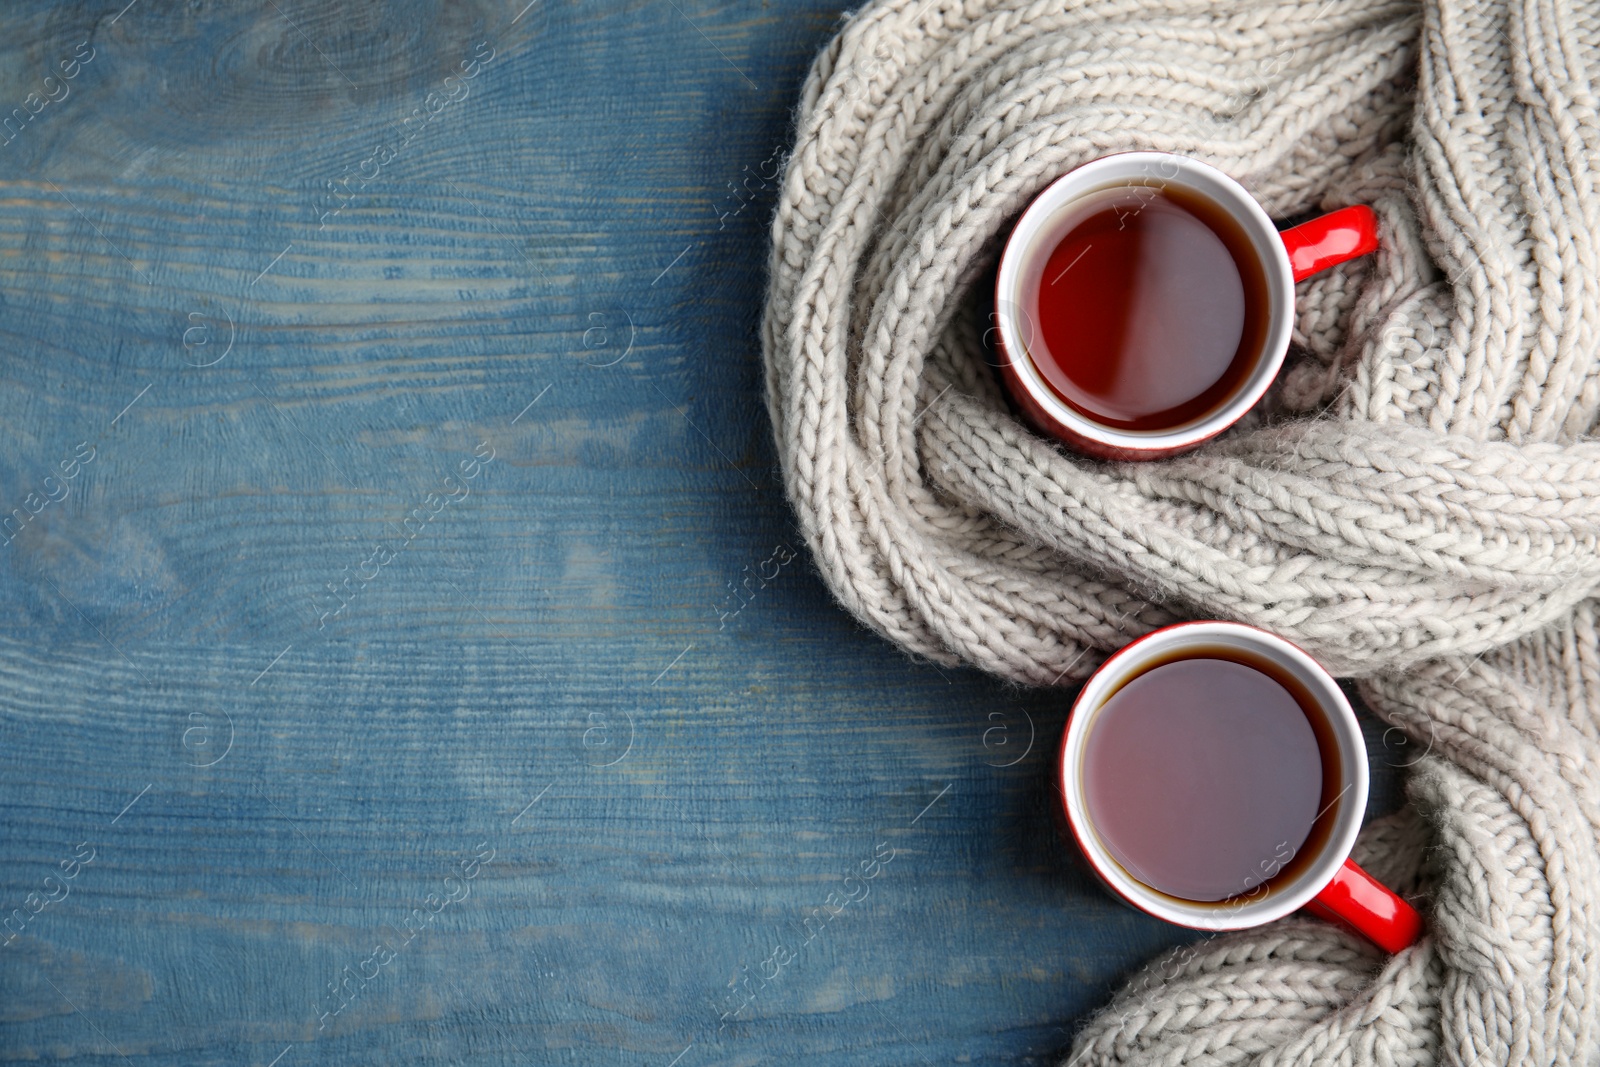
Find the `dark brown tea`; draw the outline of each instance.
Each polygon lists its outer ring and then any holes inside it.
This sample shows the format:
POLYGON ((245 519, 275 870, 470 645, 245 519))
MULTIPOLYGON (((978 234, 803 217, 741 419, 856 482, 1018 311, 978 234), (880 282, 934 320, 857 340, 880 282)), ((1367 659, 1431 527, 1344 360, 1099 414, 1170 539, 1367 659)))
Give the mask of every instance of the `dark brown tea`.
POLYGON ((1082 753, 1082 779, 1088 815, 1103 845, 1132 877, 1160 892, 1191 901, 1213 902, 1248 893, 1273 880, 1291 877, 1322 848, 1334 820, 1340 774, 1332 731, 1300 684, 1276 666, 1230 649, 1186 650, 1127 681, 1100 707, 1082 753))
POLYGON ((1036 305, 1028 310, 1037 326, 1028 345, 1028 355, 1052 390, 1081 415, 1101 424, 1123 430, 1160 430, 1176 427, 1221 407, 1245 380, 1260 357, 1267 329, 1268 293, 1265 271, 1248 235, 1227 212, 1203 196, 1174 185, 1122 184, 1085 194, 1051 227, 1060 237, 1039 278, 1036 305))

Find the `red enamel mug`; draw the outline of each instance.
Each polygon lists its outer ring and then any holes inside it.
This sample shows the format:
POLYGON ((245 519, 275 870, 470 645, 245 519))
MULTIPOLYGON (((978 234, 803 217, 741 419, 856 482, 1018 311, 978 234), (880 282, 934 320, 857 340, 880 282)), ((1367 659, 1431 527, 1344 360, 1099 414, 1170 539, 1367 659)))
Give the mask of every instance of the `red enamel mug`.
POLYGON ((1414 944, 1422 934, 1424 924, 1416 909, 1348 858, 1365 814, 1369 778, 1366 749, 1354 712, 1332 677, 1311 656, 1287 640, 1257 628, 1231 622, 1207 621, 1175 624, 1150 633, 1111 656, 1088 681, 1074 704, 1059 752, 1057 783, 1071 835, 1103 884, 1126 903, 1158 918, 1190 928, 1216 931, 1249 928, 1276 920, 1300 909, 1346 926, 1392 954, 1414 944), (1256 883, 1233 897, 1206 901, 1184 899, 1154 888, 1134 876, 1115 855, 1095 823, 1085 792, 1084 754, 1099 713, 1117 690, 1154 667, 1186 657, 1236 658, 1268 666, 1302 694, 1297 701, 1313 723, 1325 770, 1322 796, 1330 797, 1319 816, 1319 826, 1288 854, 1280 854, 1256 883))
MULTIPOLYGON (((1235 180, 1199 160, 1163 152, 1128 152, 1093 159, 1051 182, 1027 207, 1007 239, 996 277, 994 331, 1003 381, 1020 411, 1037 429, 1090 456, 1115 460, 1157 459, 1183 452, 1224 431, 1262 398, 1283 365, 1294 323, 1295 283, 1342 262, 1374 251, 1378 246, 1376 215, 1366 206, 1347 207, 1280 232, 1257 201, 1235 180), (1130 189, 1170 189, 1207 204, 1209 212, 1228 219, 1260 269, 1262 296, 1249 337, 1261 339, 1254 352, 1239 351, 1229 369, 1230 384, 1203 409, 1172 425, 1138 429, 1122 428, 1099 421, 1069 402, 1029 353, 1043 341, 1032 313, 1045 291, 1044 269, 1061 235, 1061 220, 1092 195, 1124 186, 1130 189)), ((1186 372, 1199 363, 1183 364, 1186 372)))

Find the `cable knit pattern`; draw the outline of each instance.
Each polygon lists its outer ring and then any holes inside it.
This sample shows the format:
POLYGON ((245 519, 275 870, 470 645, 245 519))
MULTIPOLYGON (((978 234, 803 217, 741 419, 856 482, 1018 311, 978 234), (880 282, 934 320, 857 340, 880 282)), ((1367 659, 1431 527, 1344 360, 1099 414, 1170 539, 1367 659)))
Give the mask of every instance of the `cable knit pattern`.
POLYGON ((1348 1064, 1597 1062, 1600 975, 1599 662, 1593 604, 1600 584, 1600 300, 1600 113, 1592 80, 1600 47, 1600 4, 1543 0, 1289 0, 1218 7, 1207 0, 877 0, 847 19, 807 78, 776 216, 763 335, 769 404, 788 489, 821 572, 847 609, 910 653, 942 663, 969 662, 1021 683, 1052 684, 1086 676, 1108 652, 1159 625, 1185 617, 1233 618, 1281 633, 1361 684, 1368 702, 1427 752, 1411 773, 1414 815, 1369 826, 1358 858, 1429 902, 1429 937, 1387 960, 1328 924, 1299 918, 1208 941, 1153 964, 1080 1033, 1074 1062, 1348 1064), (1274 391, 1243 424, 1185 457, 1143 464, 1093 463, 1042 438, 1016 419, 997 384, 986 301, 1004 235, 1030 199, 1055 177, 1098 155, 1135 148, 1192 154, 1235 176, 1279 219, 1365 202, 1380 214, 1382 250, 1299 285, 1293 349, 1274 391))

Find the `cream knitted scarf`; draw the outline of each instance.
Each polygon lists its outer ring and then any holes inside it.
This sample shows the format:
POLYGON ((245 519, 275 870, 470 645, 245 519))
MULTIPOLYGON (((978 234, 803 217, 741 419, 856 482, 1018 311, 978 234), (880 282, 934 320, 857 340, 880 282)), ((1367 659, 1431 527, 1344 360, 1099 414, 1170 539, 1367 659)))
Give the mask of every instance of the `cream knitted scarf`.
POLYGON ((1081 1031, 1068 1059, 1079 1063, 1504 1064, 1600 1061, 1600 655, 1594 598, 1600 585, 1600 445, 1590 439, 1600 408, 1600 124, 1600 2, 1584 0, 1276 0, 1235 6, 1200 0, 877 0, 850 18, 810 71, 775 219, 764 339, 769 405, 790 495, 822 573, 847 609, 912 654, 1045 686, 1085 676, 1108 651, 1171 619, 1202 616, 1243 620, 1286 635, 1359 684, 1368 703, 1414 739, 1409 813, 1368 827, 1356 858, 1423 904, 1431 932, 1420 945, 1388 959, 1329 925, 1301 917, 1206 941, 1154 963, 1081 1031), (1382 252, 1302 284, 1290 363, 1257 418, 1189 456, 1139 465, 1094 464, 1039 438, 1011 415, 992 375, 981 301, 1007 227, 1037 190, 1083 160, 1135 147, 1194 154, 1240 179, 1276 218, 1367 202, 1382 218, 1382 252))

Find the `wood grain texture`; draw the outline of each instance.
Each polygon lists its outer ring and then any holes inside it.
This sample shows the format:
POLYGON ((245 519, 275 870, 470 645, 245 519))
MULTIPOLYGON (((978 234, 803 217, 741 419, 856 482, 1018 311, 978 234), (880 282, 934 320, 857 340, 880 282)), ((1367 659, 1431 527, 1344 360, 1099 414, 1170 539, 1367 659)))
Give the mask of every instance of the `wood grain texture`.
POLYGON ((1127 969, 1187 935, 1112 904, 1055 834, 1047 767, 1070 696, 910 662, 837 609, 801 548, 774 469, 755 338, 776 162, 803 74, 839 16, 826 3, 370 2, 17 2, 0 37, 0 116, 22 108, 0 147, 0 517, 11 516, 0 543, 0 908, 15 926, 0 953, 0 1059, 148 1064, 656 1064, 1045 1062, 1127 969))

